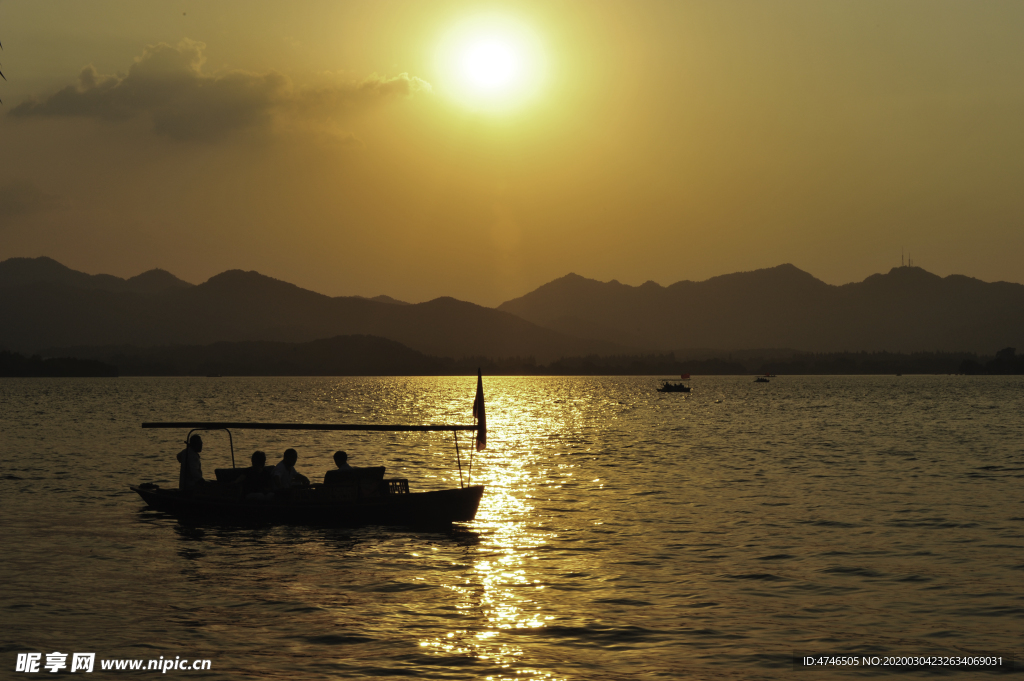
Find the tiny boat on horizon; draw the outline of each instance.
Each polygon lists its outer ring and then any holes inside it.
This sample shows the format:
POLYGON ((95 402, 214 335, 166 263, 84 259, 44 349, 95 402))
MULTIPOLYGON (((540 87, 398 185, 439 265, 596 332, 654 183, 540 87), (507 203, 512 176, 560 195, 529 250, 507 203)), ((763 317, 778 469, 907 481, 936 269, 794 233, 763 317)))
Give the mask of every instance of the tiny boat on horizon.
MULTIPOLYGON (((662 387, 655 389, 659 392, 666 393, 672 393, 676 392, 689 393, 692 389, 684 383, 672 383, 672 379, 662 379, 663 383, 662 387)), ((691 374, 681 374, 681 381, 689 380, 691 374)))

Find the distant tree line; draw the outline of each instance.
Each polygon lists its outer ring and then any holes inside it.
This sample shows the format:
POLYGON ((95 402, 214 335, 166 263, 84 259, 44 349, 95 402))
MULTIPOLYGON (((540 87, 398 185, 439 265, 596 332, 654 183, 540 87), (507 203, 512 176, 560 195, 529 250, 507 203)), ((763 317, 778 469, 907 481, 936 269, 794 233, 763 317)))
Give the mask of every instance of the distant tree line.
POLYGON ((964 360, 959 367, 959 373, 974 375, 983 374, 997 375, 1024 374, 1024 356, 1017 356, 1015 348, 1007 347, 997 352, 995 357, 983 363, 976 358, 964 360))
POLYGON ((989 358, 970 353, 911 353, 873 352, 795 353, 788 357, 767 359, 761 356, 678 359, 674 353, 567 357, 546 363, 538 362, 535 357, 469 357, 457 359, 424 355, 396 342, 373 336, 341 336, 307 343, 294 343, 254 341, 194 346, 79 348, 75 354, 92 355, 84 359, 28 357, 10 352, 0 352, 0 376, 198 376, 209 375, 238 376, 275 376, 473 375, 480 367, 486 375, 656 375, 660 376, 772 374, 785 375, 928 374, 1024 374, 1024 356, 1017 356, 1014 348, 1005 348, 989 358))
POLYGON ((775 360, 759 364, 759 373, 768 373, 794 375, 943 374, 965 373, 962 368, 966 362, 978 362, 978 355, 970 353, 917 352, 912 353, 876 352, 840 352, 836 353, 797 353, 787 360, 775 360))
POLYGON ((913 353, 873 352, 797 353, 786 359, 751 357, 736 359, 729 355, 698 360, 677 359, 674 353, 631 355, 568 357, 546 364, 539 364, 531 357, 523 358, 517 357, 496 359, 479 357, 450 362, 447 366, 455 374, 472 373, 478 365, 491 375, 730 375, 757 374, 800 375, 941 374, 1024 374, 1024 356, 1015 356, 1015 348, 1004 348, 993 358, 965 352, 917 352, 913 353))
POLYGON ((685 373, 713 375, 746 374, 749 370, 743 363, 717 358, 689 361, 676 360, 674 353, 662 354, 619 355, 605 356, 593 355, 561 358, 546 364, 540 364, 532 357, 517 357, 501 358, 471 357, 449 362, 453 374, 475 373, 477 366, 486 374, 499 375, 680 375, 685 373))
POLYGON ((95 360, 69 358, 65 357, 45 359, 38 355, 28 356, 6 351, 0 351, 0 377, 118 377, 118 370, 116 366, 95 360))

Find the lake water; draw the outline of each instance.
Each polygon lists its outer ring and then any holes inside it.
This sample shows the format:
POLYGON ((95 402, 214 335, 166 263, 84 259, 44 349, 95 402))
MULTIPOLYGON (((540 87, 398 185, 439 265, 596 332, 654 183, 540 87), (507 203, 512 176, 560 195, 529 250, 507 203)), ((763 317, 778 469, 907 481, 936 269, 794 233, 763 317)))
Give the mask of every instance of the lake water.
MULTIPOLYGON (((691 394, 660 394, 652 377, 486 378, 490 448, 473 456, 472 481, 487 486, 477 520, 445 531, 186 524, 146 508, 127 485, 150 480, 174 488, 184 432, 140 429, 145 420, 207 420, 402 423, 469 423, 476 378, 160 378, 0 380, 0 424, 4 453, 0 483, 1 677, 14 679, 17 653, 96 652, 98 677, 124 676, 127 672, 100 672, 99 659, 209 658, 211 672, 169 671, 167 676, 240 679, 424 678, 431 679, 737 679, 887 675, 886 669, 793 670, 793 654, 919 655, 984 654, 1024 660, 1024 384, 1020 377, 882 376, 874 377, 779 377, 760 385, 745 377, 695 377, 691 394)), ((387 465, 389 477, 408 477, 413 491, 460 485, 451 434, 234 432, 240 466, 255 448, 267 451, 272 464, 289 445, 299 449, 299 471, 320 480, 335 449, 347 449, 354 465, 387 465)), ((204 471, 231 465, 226 435, 209 433, 203 453, 204 471)), ((940 675, 976 678, 979 672, 947 671, 940 675)))

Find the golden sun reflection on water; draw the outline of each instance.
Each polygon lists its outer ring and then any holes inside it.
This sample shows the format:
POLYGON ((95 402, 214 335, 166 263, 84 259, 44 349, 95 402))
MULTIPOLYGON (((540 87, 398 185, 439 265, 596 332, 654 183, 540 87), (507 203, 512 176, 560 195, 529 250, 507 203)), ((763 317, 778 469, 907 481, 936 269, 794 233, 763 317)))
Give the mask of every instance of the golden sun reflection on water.
POLYGON ((486 628, 479 630, 453 629, 442 636, 422 638, 419 646, 446 655, 463 655, 486 661, 509 671, 486 679, 562 679, 548 671, 521 667, 524 651, 513 632, 541 629, 555 617, 550 605, 538 598, 546 586, 534 564, 538 557, 538 550, 550 543, 555 536, 535 514, 537 493, 541 486, 552 484, 548 477, 549 460, 544 460, 553 444, 552 435, 565 432, 566 422, 579 416, 573 405, 554 405, 536 401, 536 396, 515 390, 516 379, 504 379, 501 391, 493 391, 488 403, 488 450, 475 454, 473 484, 484 484, 486 491, 472 529, 481 534, 481 541, 470 560, 470 566, 458 580, 444 586, 458 597, 457 609, 477 613, 477 621, 486 622, 486 628))

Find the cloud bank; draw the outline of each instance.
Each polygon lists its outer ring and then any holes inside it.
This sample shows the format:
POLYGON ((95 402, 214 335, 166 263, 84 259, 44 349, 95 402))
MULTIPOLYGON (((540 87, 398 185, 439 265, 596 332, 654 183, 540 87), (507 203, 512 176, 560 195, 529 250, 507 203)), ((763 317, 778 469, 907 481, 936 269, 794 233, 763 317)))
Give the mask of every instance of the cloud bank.
POLYGON ((240 70, 217 74, 203 73, 205 43, 184 39, 176 47, 163 43, 147 47, 131 66, 126 75, 100 75, 92 65, 83 69, 76 84, 68 86, 46 98, 26 100, 13 109, 9 115, 22 118, 43 117, 83 117, 109 121, 150 120, 154 134, 181 141, 216 141, 237 130, 269 128, 276 117, 305 119, 338 116, 388 100, 431 92, 430 83, 404 73, 390 78, 373 75, 361 82, 340 82, 332 86, 313 89, 295 88, 288 77, 278 72, 256 73, 240 70))

